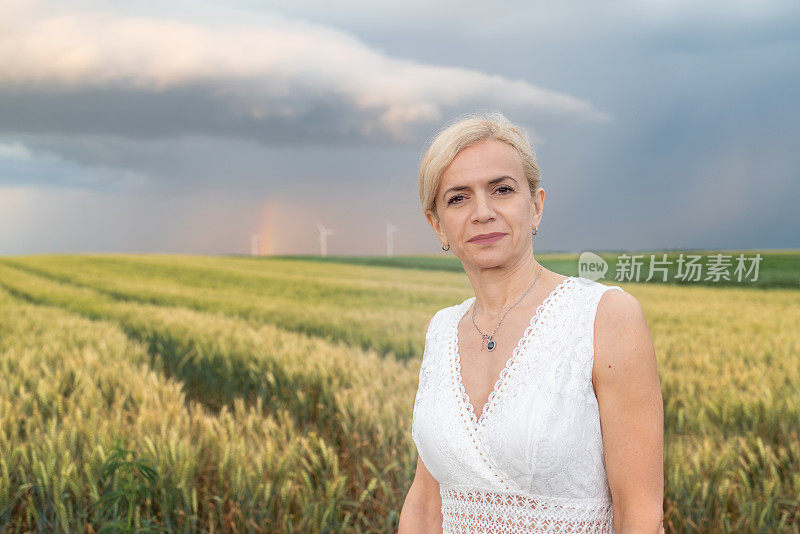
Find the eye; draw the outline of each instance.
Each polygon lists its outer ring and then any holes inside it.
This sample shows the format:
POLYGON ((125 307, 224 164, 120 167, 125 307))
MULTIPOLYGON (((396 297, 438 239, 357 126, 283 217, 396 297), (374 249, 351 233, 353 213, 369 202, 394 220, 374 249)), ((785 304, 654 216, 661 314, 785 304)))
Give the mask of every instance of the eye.
MULTIPOLYGON (((503 191, 503 194, 509 194, 515 191, 513 188, 507 185, 501 185, 494 191, 498 192, 503 191)), ((447 203, 448 205, 455 204, 459 203, 463 196, 464 195, 458 194, 450 198, 447 203)))

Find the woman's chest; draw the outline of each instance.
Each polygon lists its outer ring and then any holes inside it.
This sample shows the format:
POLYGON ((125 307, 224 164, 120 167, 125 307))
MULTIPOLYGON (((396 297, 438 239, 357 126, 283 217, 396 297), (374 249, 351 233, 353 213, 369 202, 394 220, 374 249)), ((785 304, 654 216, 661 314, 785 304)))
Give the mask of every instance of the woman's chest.
POLYGON ((604 475, 598 411, 590 380, 583 371, 583 362, 567 339, 562 338, 546 344, 547 352, 527 352, 513 362, 481 415, 471 413, 469 402, 458 380, 457 369, 445 353, 427 373, 426 390, 419 397, 421 403, 415 411, 415 438, 421 456, 436 479, 443 483, 492 485, 498 488, 552 495, 569 494, 582 485, 592 486, 604 475))

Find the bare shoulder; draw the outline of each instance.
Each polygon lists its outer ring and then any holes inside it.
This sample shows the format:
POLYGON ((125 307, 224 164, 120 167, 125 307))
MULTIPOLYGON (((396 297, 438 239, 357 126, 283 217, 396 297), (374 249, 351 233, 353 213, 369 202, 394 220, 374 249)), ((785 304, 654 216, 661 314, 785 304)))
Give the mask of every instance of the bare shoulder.
POLYGON ((655 356, 652 341, 643 308, 636 297, 625 291, 610 289, 604 292, 598 303, 594 327, 594 363, 592 376, 596 391, 601 382, 612 383, 643 371, 646 368, 655 367, 655 356))
POLYGON ((598 304, 595 320, 595 333, 602 335, 610 330, 613 334, 616 329, 646 328, 646 320, 643 308, 635 296, 623 290, 608 289, 603 293, 598 304))

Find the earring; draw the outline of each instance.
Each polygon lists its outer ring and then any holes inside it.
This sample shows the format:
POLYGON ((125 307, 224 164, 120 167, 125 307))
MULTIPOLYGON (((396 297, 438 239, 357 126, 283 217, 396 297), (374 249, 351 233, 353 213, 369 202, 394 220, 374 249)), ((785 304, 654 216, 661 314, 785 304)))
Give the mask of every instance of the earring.
POLYGON ((537 228, 534 224, 534 226, 533 230, 532 235, 536 235, 538 231, 537 232, 537 228))
POLYGON ((447 251, 450 250, 450 245, 448 244, 446 249, 444 245, 442 245, 442 249, 443 251, 447 251))

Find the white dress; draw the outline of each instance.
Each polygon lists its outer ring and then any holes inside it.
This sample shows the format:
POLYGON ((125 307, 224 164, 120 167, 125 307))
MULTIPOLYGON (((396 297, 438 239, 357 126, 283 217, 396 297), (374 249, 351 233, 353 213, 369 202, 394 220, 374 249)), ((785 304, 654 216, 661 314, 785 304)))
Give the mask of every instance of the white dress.
POLYGON ((591 381, 594 352, 594 320, 601 295, 611 288, 622 290, 619 286, 608 286, 585 278, 567 277, 540 304, 499 377, 478 421, 463 385, 457 339, 459 321, 469 309, 475 297, 436 312, 427 332, 412 420, 412 437, 423 462, 440 486, 444 533, 614 532, 611 495, 605 469, 598 405, 591 381))

